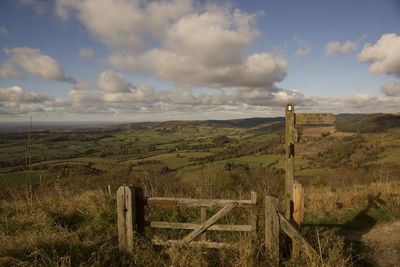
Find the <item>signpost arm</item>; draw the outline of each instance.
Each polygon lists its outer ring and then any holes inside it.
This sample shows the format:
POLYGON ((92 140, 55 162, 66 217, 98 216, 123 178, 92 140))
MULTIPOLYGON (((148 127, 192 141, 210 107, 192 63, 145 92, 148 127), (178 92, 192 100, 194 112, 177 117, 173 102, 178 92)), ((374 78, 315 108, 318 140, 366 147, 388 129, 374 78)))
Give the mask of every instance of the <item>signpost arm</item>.
POLYGON ((285 215, 286 219, 290 222, 292 221, 293 207, 293 193, 294 171, 294 166, 295 162, 294 157, 294 143, 295 135, 294 137, 295 131, 295 125, 294 104, 287 104, 285 112, 285 171, 285 215))

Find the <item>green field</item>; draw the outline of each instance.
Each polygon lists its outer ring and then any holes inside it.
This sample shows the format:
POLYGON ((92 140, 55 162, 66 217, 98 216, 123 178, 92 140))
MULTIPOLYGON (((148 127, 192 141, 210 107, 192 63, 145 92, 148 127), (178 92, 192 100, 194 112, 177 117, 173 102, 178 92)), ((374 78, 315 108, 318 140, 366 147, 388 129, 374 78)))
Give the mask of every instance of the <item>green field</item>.
POLYGON ((24 171, 20 171, 18 172, 6 173, 0 174, 0 189, 6 187, 10 185, 14 185, 33 184, 33 185, 38 184, 42 182, 46 182, 49 178, 50 180, 49 173, 46 171, 29 171, 31 172, 24 171))
MULTIPOLYGON (((169 261, 170 249, 141 248, 125 262, 127 255, 119 254, 117 245, 112 242, 104 241, 117 236, 116 191, 122 184, 142 187, 146 196, 221 199, 249 199, 252 190, 262 197, 268 194, 277 196, 282 200, 284 196, 285 158, 283 131, 275 126, 246 127, 218 126, 195 122, 172 122, 147 125, 126 125, 119 127, 87 130, 32 132, 31 151, 28 150, 28 133, 0 133, 0 212, 0 264, 15 259, 27 266, 78 266, 83 262, 87 266, 118 266, 135 265, 140 260, 139 266, 180 266, 169 261), (155 260, 160 254, 165 264, 157 265, 155 260), (21 185, 32 184, 28 187, 21 185)), ((388 131, 321 136, 322 129, 312 128, 302 128, 295 150, 295 179, 303 185, 305 192, 305 220, 301 230, 303 234, 315 249, 325 244, 324 260, 331 257, 333 264, 322 266, 336 266, 338 257, 347 258, 348 248, 352 248, 351 255, 360 254, 364 248, 351 240, 342 240, 343 231, 350 228, 358 231, 359 226, 367 226, 400 218, 399 202, 400 190, 400 131, 388 131)), ((146 207, 146 220, 155 220, 168 222, 200 222, 199 210, 186 207, 172 208, 146 207)), ((261 255, 266 252, 264 247, 237 233, 222 234, 208 230, 207 238, 214 241, 227 237, 230 241, 247 240, 245 244, 255 244, 256 251, 251 250, 251 255, 261 255)), ((248 224, 248 213, 239 208, 222 219, 220 223, 233 224, 248 224)), ((186 230, 147 229, 159 237, 166 233, 179 239, 186 230)), ((200 250, 186 255, 196 258, 209 256, 200 250)), ((174 257, 179 260, 185 252, 180 246, 174 257)), ((227 257, 238 254, 223 254, 219 251, 220 258, 225 262, 227 257)), ((218 209, 208 208, 206 216, 211 216, 218 209)), ((264 231, 259 231, 257 240, 264 240, 264 231)), ((318 266, 302 262, 291 266, 318 266)), ((252 266, 246 263, 242 265, 235 261, 230 266, 252 266)), ((261 228, 264 221, 260 211, 259 223, 261 228)), ((204 266, 190 261, 189 265, 204 266)), ((240 257, 249 258, 249 254, 244 253, 240 257)), ((210 253, 213 261, 217 257, 210 253)), ((221 266, 213 262, 210 266, 221 266)))
MULTIPOLYGON (((51 179, 58 175, 64 169, 69 169, 67 173, 81 173, 85 175, 105 173, 121 168, 127 171, 141 172, 163 168, 174 176, 179 177, 183 174, 209 166, 228 170, 232 169, 268 169, 275 170, 284 168, 284 156, 282 132, 275 129, 271 131, 267 128, 245 128, 183 123, 178 122, 142 127, 117 127, 86 131, 33 132, 31 139, 31 154, 28 153, 28 133, 8 134, 0 134, 0 174, 2 178, 0 188, 5 188, 10 185, 18 185, 27 182, 26 176, 21 170, 28 169, 28 161, 32 170, 31 179, 35 183, 41 174, 51 179), (259 129, 266 129, 265 134, 259 129)), ((356 165, 372 166, 386 163, 397 164, 400 160, 400 142, 397 137, 397 131, 379 133, 367 133, 350 137, 332 137, 300 140, 301 149, 296 149, 296 176, 315 178, 333 174, 338 169, 356 165), (341 163, 337 162, 340 157, 341 163)))

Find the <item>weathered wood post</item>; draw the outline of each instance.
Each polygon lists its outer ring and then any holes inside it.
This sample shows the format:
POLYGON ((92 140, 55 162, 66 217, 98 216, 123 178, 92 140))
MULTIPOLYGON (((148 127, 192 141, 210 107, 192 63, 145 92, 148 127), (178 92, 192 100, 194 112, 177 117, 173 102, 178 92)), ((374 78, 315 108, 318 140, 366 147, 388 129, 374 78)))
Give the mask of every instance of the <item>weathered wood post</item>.
POLYGON ((118 234, 119 246, 120 250, 127 252, 133 252, 134 242, 133 237, 135 222, 136 221, 134 209, 135 191, 133 186, 121 186, 117 191, 117 202, 118 224, 118 234))
POLYGON ((128 186, 121 186, 117 191, 117 204, 118 222, 118 226, 119 248, 123 251, 128 252, 132 252, 134 248, 134 241, 136 236, 144 236, 144 195, 143 191, 140 187, 128 186))
POLYGON ((251 210, 251 227, 253 236, 254 238, 257 234, 257 193, 253 191, 251 193, 251 201, 252 205, 251 210))
MULTIPOLYGON (((293 219, 293 226, 299 231, 303 220, 304 210, 304 189, 302 185, 296 181, 295 180, 293 187, 293 202, 294 206, 293 219)), ((295 257, 299 256, 300 252, 301 244, 300 244, 294 240, 293 239, 292 248, 292 256, 295 257)))
MULTIPOLYGON (((200 213, 201 224, 203 224, 207 219, 207 210, 206 212, 207 207, 205 206, 201 206, 200 211, 201 215, 200 213)), ((205 231, 202 235, 201 233, 201 241, 205 241, 207 240, 206 233, 205 231)))
POLYGON ((273 266, 279 266, 279 258, 280 256, 279 251, 280 247, 279 240, 279 234, 280 230, 279 221, 279 200, 272 196, 266 196, 265 199, 265 246, 267 254, 271 256, 273 266))
POLYGON ((295 181, 293 185, 293 200, 294 206, 293 219, 293 223, 297 229, 299 229, 303 220, 304 212, 304 189, 302 185, 299 182, 295 181))
POLYGON ((138 237, 144 237, 145 229, 144 207, 145 206, 144 199, 144 192, 142 188, 140 187, 135 187, 135 206, 134 204, 135 210, 135 216, 136 220, 135 233, 136 233, 138 237))
POLYGON ((294 105, 292 104, 287 104, 285 112, 285 169, 285 216, 288 221, 292 221, 293 207, 293 191, 294 171, 295 161, 294 156, 295 150, 294 152, 295 147, 294 143, 297 138, 297 133, 295 128, 295 124, 294 105))

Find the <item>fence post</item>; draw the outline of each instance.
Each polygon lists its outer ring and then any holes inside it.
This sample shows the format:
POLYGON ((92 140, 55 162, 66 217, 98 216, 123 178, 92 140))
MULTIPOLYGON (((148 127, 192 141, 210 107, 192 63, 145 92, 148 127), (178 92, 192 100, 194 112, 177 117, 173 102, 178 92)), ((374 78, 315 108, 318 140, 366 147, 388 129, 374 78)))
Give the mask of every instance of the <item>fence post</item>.
MULTIPOLYGON (((293 202, 294 206, 293 219, 293 226, 298 230, 300 229, 302 221, 303 221, 304 209, 304 189, 302 185, 296 181, 295 181, 293 185, 293 202)), ((295 257, 299 256, 300 252, 301 244, 295 241, 297 240, 292 240, 292 256, 295 257)))
POLYGON ((251 223, 252 233, 254 237, 257 235, 257 193, 253 191, 251 193, 251 201, 252 205, 251 210, 251 223))
POLYGON ((144 216, 144 193, 141 187, 127 186, 121 186, 117 191, 117 200, 118 222, 118 226, 119 248, 124 251, 129 252, 133 252, 134 245, 135 235, 140 237, 144 236, 144 229, 145 225, 144 216))
MULTIPOLYGON (((203 224, 207 219, 207 215, 206 208, 208 207, 202 206, 200 211, 201 215, 200 213, 201 224, 203 224)), ((205 241, 207 240, 206 233, 205 231, 202 235, 201 233, 201 241, 205 241)))
POLYGON ((120 250, 127 252, 132 252, 134 245, 134 238, 133 234, 135 229, 135 221, 136 221, 134 209, 135 191, 133 186, 121 186, 117 191, 117 202, 118 224, 118 234, 119 246, 120 250))
POLYGON ((134 204, 135 212, 135 229, 134 229, 136 233, 139 237, 144 237, 145 229, 144 207, 144 192, 142 188, 140 187, 135 187, 135 206, 134 204))
POLYGON ((285 216, 288 221, 292 222, 293 204, 293 183, 294 179, 295 157, 295 146, 294 144, 297 138, 297 133, 295 127, 295 121, 294 104, 287 104, 285 111, 285 172, 285 216))
POLYGON ((270 196, 266 196, 265 199, 265 247, 268 255, 270 255, 272 260, 273 266, 279 266, 279 236, 280 228, 278 211, 279 213, 279 201, 277 198, 270 196))
POLYGON ((295 181, 293 188, 293 193, 294 211, 293 216, 294 222, 298 229, 299 229, 303 220, 304 212, 304 189, 302 185, 299 182, 295 181))

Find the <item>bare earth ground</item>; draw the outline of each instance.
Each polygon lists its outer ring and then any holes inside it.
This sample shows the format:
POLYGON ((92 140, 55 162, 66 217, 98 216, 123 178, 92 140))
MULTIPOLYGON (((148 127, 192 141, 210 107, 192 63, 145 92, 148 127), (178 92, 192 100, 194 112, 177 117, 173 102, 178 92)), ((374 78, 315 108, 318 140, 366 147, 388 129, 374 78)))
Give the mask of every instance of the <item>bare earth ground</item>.
POLYGON ((380 224, 375 226, 369 231, 361 236, 361 242, 368 248, 364 256, 372 260, 377 266, 388 267, 400 266, 400 221, 396 221, 388 223, 380 224))

